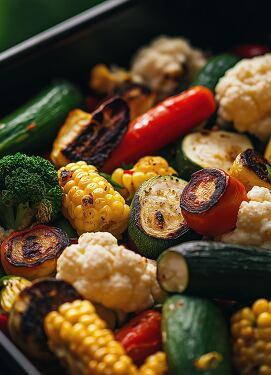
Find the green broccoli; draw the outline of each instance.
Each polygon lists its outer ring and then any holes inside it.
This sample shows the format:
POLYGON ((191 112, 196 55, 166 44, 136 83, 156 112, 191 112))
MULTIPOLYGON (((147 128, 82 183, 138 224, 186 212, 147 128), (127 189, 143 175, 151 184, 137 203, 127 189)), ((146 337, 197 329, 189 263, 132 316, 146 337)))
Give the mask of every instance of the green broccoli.
POLYGON ((0 159, 0 223, 6 229, 22 230, 34 223, 46 223, 54 219, 61 208, 62 202, 62 191, 58 184, 57 172, 49 161, 39 156, 28 156, 17 152, 15 155, 8 155, 0 159))

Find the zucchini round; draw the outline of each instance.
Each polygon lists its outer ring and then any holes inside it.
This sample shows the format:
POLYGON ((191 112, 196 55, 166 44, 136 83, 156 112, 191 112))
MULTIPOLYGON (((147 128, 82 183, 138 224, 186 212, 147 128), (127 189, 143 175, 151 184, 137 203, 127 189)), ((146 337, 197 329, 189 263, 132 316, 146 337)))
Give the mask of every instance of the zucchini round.
POLYGON ((211 302, 204 299, 185 296, 174 295, 167 299, 163 307, 162 320, 163 343, 167 358, 170 374, 179 375, 228 375, 232 374, 230 361, 229 346, 226 324, 222 315, 218 308, 211 302))
POLYGON ((158 258, 157 265, 157 270, 158 280, 161 287, 168 292, 185 293, 204 297, 221 299, 247 301, 257 299, 264 295, 267 299, 271 297, 271 287, 270 283, 271 273, 271 252, 269 251, 254 247, 247 247, 219 242, 197 241, 185 243, 167 250, 158 258))
POLYGON ((253 145, 247 136, 231 132, 221 131, 216 131, 202 130, 204 131, 187 134, 181 141, 176 154, 177 169, 180 177, 189 181, 191 174, 203 168, 220 168, 227 172, 229 171, 237 155, 248 148, 253 148, 253 145))
POLYGON ((128 228, 129 237, 133 246, 135 246, 138 252, 144 256, 151 259, 156 259, 162 251, 173 245, 198 237, 185 223, 180 208, 180 197, 187 182, 173 176, 158 176, 150 179, 142 184, 136 193, 132 202, 128 228))
POLYGON ((81 106, 83 102, 83 98, 79 90, 69 82, 65 81, 59 81, 50 85, 42 91, 34 98, 11 114, 0 120, 0 156, 21 151, 28 153, 35 151, 39 151, 47 146, 51 144, 56 135, 59 128, 63 123, 69 112, 76 107, 81 106))

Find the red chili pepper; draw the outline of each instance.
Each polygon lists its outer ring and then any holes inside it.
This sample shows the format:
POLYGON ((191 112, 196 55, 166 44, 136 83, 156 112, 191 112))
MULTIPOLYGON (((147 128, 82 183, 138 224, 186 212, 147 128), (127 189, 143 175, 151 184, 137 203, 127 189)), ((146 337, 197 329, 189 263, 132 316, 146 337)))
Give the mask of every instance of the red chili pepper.
POLYGON ((9 334, 8 325, 8 314, 5 314, 1 313, 0 316, 0 332, 1 330, 4 334, 8 335, 9 334))
POLYGON ((147 310, 132 319, 129 323, 122 327, 116 335, 116 339, 120 341, 126 352, 133 360, 136 365, 141 365, 147 357, 162 349, 161 319, 161 315, 158 311, 152 310, 147 310))
POLYGON ((236 46, 232 49, 232 53, 243 58, 251 58, 257 56, 262 55, 266 53, 270 52, 270 47, 266 45, 260 44, 244 44, 236 46))
POLYGON ((188 132, 200 123, 208 119, 215 110, 216 106, 214 96, 210 90, 201 86, 196 86, 175 96, 168 98, 133 121, 129 125, 128 130, 117 147, 113 151, 110 157, 104 165, 103 170, 109 173, 122 164, 134 162, 144 155, 152 154, 163 147, 167 144, 172 142, 182 135, 188 132))

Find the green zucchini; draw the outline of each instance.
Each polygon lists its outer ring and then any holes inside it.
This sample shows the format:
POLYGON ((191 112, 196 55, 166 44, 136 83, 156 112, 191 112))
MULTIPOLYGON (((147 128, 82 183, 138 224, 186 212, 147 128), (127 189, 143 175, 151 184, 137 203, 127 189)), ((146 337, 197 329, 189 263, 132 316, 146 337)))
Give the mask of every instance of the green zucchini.
POLYGON ((168 298, 163 307, 162 318, 163 345, 167 356, 167 360, 170 374, 179 375, 232 375, 229 351, 229 346, 227 330, 225 322, 221 312, 212 302, 204 299, 185 296, 174 295, 168 298))
POLYGON ((240 61, 240 57, 230 54, 220 54, 209 59, 207 63, 200 71, 193 81, 191 82, 190 87, 199 85, 204 86, 208 88, 213 92, 215 92, 215 88, 217 84, 219 79, 225 74, 227 70, 231 68, 239 61, 240 61))
POLYGON ((142 184, 136 193, 132 202, 128 227, 128 231, 131 244, 139 253, 148 258, 156 259, 162 251, 181 242, 191 240, 199 237, 186 224, 181 213, 180 204, 180 198, 183 190, 187 182, 173 176, 158 176, 150 179, 142 184))
POLYGON ((69 112, 76 107, 81 106, 83 102, 82 96, 79 90, 69 82, 63 81, 59 81, 50 85, 42 91, 34 98, 11 114, 0 120, 0 156, 14 153, 18 151, 22 151, 28 153, 35 151, 39 151, 51 143, 56 135, 58 130, 63 123, 69 112))
POLYGON ((234 132, 202 130, 202 131, 191 133, 187 135, 181 140, 178 148, 177 149, 176 158, 177 170, 180 177, 189 180, 193 173, 203 168, 220 168, 228 173, 237 155, 248 148, 254 148, 248 137, 234 132))
POLYGON ((157 269, 158 281, 162 288, 168 292, 192 294, 202 297, 214 298, 241 301, 247 301, 256 299, 262 297, 271 298, 271 252, 265 249, 222 243, 223 242, 191 241, 172 248, 165 251, 159 258, 157 262, 157 269))

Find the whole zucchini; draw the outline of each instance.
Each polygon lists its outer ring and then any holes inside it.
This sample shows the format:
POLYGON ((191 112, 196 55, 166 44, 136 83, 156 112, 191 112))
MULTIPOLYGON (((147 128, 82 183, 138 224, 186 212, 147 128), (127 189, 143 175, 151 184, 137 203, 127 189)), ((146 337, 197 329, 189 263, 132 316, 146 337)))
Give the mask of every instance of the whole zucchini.
POLYGON ((263 297, 271 298, 271 252, 265 249, 243 246, 232 244, 227 244, 220 242, 196 241, 191 241, 171 248, 162 253, 157 262, 158 280, 162 288, 168 292, 185 293, 204 297, 234 300, 243 300, 248 301, 263 297))
POLYGON ((76 107, 81 106, 83 102, 83 98, 79 90, 73 85, 66 81, 58 81, 50 85, 42 91, 30 101, 12 113, 0 120, 0 156, 21 151, 28 152, 39 151, 51 143, 56 135, 59 128, 63 123, 69 112, 76 107))
POLYGON ((163 344, 167 357, 170 375, 228 375, 232 374, 229 353, 229 345, 226 325, 223 316, 217 307, 210 301, 204 299, 185 296, 174 295, 167 299, 163 306, 162 319, 163 344))
POLYGON ((239 61, 240 61, 240 57, 230 54, 220 54, 209 59, 207 63, 200 71, 194 80, 190 85, 190 87, 199 85, 204 86, 208 88, 213 92, 215 91, 215 88, 219 79, 225 74, 227 70, 231 68, 239 61))

